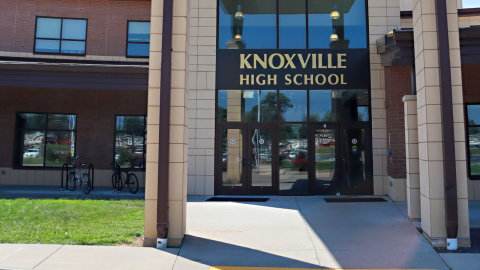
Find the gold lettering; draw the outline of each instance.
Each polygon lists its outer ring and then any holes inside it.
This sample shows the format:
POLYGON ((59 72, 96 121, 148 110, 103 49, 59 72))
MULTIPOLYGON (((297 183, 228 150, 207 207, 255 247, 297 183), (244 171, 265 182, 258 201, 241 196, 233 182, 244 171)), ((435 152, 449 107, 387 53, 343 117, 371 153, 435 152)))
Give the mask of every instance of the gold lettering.
POLYGON ((308 84, 308 81, 310 81, 310 84, 313 84, 313 74, 307 75, 306 73, 304 76, 304 84, 308 84), (308 77, 309 76, 311 77, 308 77))
POLYGON ((256 83, 259 85, 265 85, 265 79, 263 79, 260 83, 260 80, 259 80, 261 76, 265 77, 265 75, 263 74, 261 74, 257 76, 256 79, 256 83))
POLYGON ((243 74, 241 74, 240 77, 240 85, 243 85, 244 80, 246 83, 246 85, 249 85, 249 74, 248 76, 247 74, 245 79, 243 74))
POLYGON ((245 67, 245 66, 249 69, 251 69, 252 68, 248 61, 248 59, 251 55, 252 54, 248 54, 246 58, 245 55, 246 54, 240 54, 241 58, 240 56, 241 63, 240 64, 240 69, 244 69, 245 67))
POLYGON ((288 81, 284 84, 286 85, 290 85, 291 84, 291 80, 290 77, 291 79, 291 74, 287 74, 286 76, 285 74, 285 80, 288 81))
POLYGON ((264 58, 263 60, 256 54, 254 54, 254 69, 258 68, 257 67, 257 62, 265 69, 267 69, 267 54, 264 54, 264 58))
POLYGON ((317 56, 316 58, 314 54, 312 57, 312 68, 315 69, 317 68, 317 60, 316 62, 317 58, 317 56))
POLYGON ((269 58, 269 66, 274 69, 279 69, 283 67, 285 62, 285 60, 283 56, 284 55, 282 55, 278 53, 276 53, 272 54, 269 58), (280 59, 280 65, 278 66, 274 66, 273 64, 273 60, 274 56, 278 56, 280 59))
POLYGON ((341 84, 346 84, 348 83, 344 82, 344 74, 341 74, 341 84))
POLYGON ((346 68, 346 65, 342 65, 343 61, 344 62, 346 63, 346 59, 345 59, 341 57, 346 57, 346 53, 342 53, 344 54, 337 54, 337 64, 338 68, 346 68))
POLYGON ((297 85, 301 85, 302 84, 297 82, 297 77, 302 76, 301 74, 296 74, 293 78, 294 83, 297 85))
POLYGON ((332 54, 328 54, 328 68, 336 68, 336 66, 332 66, 332 54))
POLYGON ((323 66, 323 59, 322 54, 318 54, 318 68, 328 68, 325 66, 323 66))
POLYGON ((328 81, 330 85, 334 85, 338 84, 339 80, 339 79, 338 75, 334 74, 332 74, 328 76, 328 81), (335 78, 335 83, 333 83, 331 79, 332 77, 333 75, 335 78))
POLYGON ((319 85, 321 85, 325 84, 327 78, 326 77, 326 76, 322 74, 318 74, 315 78, 315 82, 319 85), (323 81, 321 84, 318 79, 320 75, 321 76, 323 77, 323 81))
POLYGON ((296 68, 293 62, 292 61, 295 56, 295 55, 294 53, 291 57, 287 54, 284 54, 287 61, 287 63, 284 68, 286 69, 289 65, 292 69, 296 69, 296 68))
POLYGON ((275 73, 272 78, 270 74, 268 74, 268 85, 271 85, 271 81, 273 81, 273 85, 277 85, 277 76, 275 73))
POLYGON ((308 54, 307 58, 304 62, 303 56, 302 54, 298 54, 298 58, 300 59, 301 64, 303 68, 306 68, 306 66, 310 58, 311 54, 308 54))
POLYGON ((255 75, 251 75, 250 78, 251 76, 251 85, 255 85, 254 84, 255 75))

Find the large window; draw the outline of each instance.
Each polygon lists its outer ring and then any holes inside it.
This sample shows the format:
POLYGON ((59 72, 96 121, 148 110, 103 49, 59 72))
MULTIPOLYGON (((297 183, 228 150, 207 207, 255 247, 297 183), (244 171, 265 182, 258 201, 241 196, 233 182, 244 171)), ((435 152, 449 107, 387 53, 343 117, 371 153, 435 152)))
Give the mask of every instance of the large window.
POLYGON ((218 90, 217 111, 217 118, 219 122, 347 122, 370 121, 369 108, 369 91, 362 88, 362 90, 249 90, 218 90))
POLYGON ((149 57, 150 29, 150 22, 140 22, 128 21, 128 31, 127 40, 128 38, 127 47, 127 57, 149 57))
POLYGON ((76 115, 58 114, 19 113, 17 116, 17 122, 15 156, 14 158, 16 166, 56 167, 60 167, 66 162, 65 158, 70 157, 75 155, 76 123, 76 115))
POLYGON ((121 163, 121 167, 145 168, 146 142, 146 135, 147 137, 146 128, 147 127, 146 120, 146 116, 116 116, 115 143, 115 162, 121 163))
POLYGON ((468 118, 467 127, 468 136, 469 152, 469 165, 470 179, 480 179, 480 105, 467 105, 467 120, 468 118))
POLYGON ((35 47, 34 52, 37 53, 64 54, 85 55, 87 23, 87 19, 71 19, 53 18, 37 17, 35 40, 35 47))
POLYGON ((367 48, 366 0, 338 0, 334 1, 306 0, 267 0, 263 1, 251 0, 219 0, 218 15, 219 19, 218 32, 218 49, 268 49, 272 48, 289 49, 302 49, 307 48, 330 49, 367 48))

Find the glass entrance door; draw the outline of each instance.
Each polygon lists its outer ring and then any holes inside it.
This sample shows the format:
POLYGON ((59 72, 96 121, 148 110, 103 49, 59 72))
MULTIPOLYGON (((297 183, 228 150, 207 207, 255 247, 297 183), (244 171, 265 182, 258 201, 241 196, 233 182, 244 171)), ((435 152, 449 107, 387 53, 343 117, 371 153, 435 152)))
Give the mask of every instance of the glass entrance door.
POLYGON ((276 143, 276 127, 271 125, 222 124, 217 129, 217 152, 216 165, 217 169, 216 180, 217 194, 222 195, 274 195, 277 188, 274 179, 276 179, 277 154, 276 143))
POLYGON ((351 123, 349 124, 323 124, 313 125, 310 132, 312 153, 310 157, 314 164, 310 169, 310 187, 313 194, 326 195, 334 195, 339 193, 340 195, 373 194, 373 179, 371 167, 371 151, 369 130, 368 125, 361 123, 351 123))

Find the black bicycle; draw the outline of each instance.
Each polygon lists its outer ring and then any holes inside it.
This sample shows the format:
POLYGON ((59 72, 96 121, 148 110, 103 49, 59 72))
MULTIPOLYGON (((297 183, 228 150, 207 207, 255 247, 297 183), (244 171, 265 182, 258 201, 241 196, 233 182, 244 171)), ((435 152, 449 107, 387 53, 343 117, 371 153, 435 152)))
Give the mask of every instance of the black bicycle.
POLYGON ((83 163, 78 167, 80 168, 76 168, 76 159, 80 158, 84 158, 82 156, 79 156, 75 157, 67 157, 66 159, 72 163, 72 170, 68 173, 67 184, 67 189, 71 191, 74 191, 76 187, 76 182, 78 181, 80 187, 81 185, 82 190, 85 194, 89 194, 91 190, 92 186, 91 185, 90 177, 87 173, 83 173, 82 168, 87 164, 83 163))
POLYGON ((129 170, 130 169, 134 168, 134 162, 133 160, 129 160, 132 165, 130 168, 121 168, 121 166, 125 162, 116 162, 111 164, 115 164, 114 171, 112 175, 112 185, 115 192, 120 191, 124 188, 125 184, 127 186, 129 190, 132 194, 136 194, 137 193, 139 188, 139 184, 137 176, 133 173, 130 173, 129 170))

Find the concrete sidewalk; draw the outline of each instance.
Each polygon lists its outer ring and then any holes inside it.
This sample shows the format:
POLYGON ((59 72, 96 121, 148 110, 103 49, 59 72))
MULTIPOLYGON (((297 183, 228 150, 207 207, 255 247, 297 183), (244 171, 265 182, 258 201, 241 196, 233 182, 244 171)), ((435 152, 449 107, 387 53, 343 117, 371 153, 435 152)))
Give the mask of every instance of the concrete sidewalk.
MULTIPOLYGON (((348 203, 326 203, 323 197, 272 197, 269 201, 260 203, 250 202, 205 202, 206 197, 189 197, 187 207, 187 234, 181 248, 160 250, 150 248, 79 246, 0 244, 0 268, 39 269, 200 269, 208 269, 212 266, 228 266, 322 268, 432 269, 449 270, 448 266, 396 205, 387 198, 388 202, 348 203)), ((478 256, 469 256, 469 258, 446 256, 452 269, 474 269, 465 267, 477 261, 478 256)))

